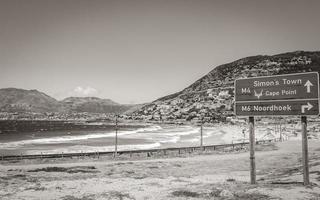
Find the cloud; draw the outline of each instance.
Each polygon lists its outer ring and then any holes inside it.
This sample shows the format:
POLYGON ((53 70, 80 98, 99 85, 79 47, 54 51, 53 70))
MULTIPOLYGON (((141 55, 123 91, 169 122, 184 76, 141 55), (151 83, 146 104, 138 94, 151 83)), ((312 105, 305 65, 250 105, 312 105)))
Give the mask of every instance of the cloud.
POLYGON ((98 90, 89 86, 84 87, 80 86, 78 86, 75 88, 74 89, 72 93, 76 96, 89 96, 96 95, 98 92, 98 90))

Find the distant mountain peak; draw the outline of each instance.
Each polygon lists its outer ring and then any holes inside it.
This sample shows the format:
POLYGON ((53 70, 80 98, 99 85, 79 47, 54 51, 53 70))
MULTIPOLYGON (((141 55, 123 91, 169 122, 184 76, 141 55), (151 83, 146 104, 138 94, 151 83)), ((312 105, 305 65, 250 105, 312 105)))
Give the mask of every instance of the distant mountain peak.
POLYGON ((96 97, 68 97, 64 99, 63 98, 62 102, 72 102, 77 103, 92 102, 92 101, 95 102, 102 102, 112 105, 119 105, 119 104, 115 102, 110 99, 103 99, 96 97))

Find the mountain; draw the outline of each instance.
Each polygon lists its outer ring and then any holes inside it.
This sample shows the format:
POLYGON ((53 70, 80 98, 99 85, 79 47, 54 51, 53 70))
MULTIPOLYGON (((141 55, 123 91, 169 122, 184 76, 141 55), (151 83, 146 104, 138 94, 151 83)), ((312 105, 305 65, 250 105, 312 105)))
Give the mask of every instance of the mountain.
POLYGON ((73 112, 80 112, 101 113, 122 113, 131 108, 133 106, 131 105, 125 105, 119 104, 109 99, 102 99, 95 97, 70 97, 60 101, 63 105, 64 109, 73 112))
POLYGON ((132 114, 129 118, 137 119, 160 120, 178 120, 187 121, 194 120, 196 121, 203 117, 208 122, 224 120, 228 116, 233 116, 234 94, 234 80, 240 78, 263 76, 294 73, 314 71, 320 72, 320 52, 311 52, 298 51, 270 56, 261 55, 243 58, 227 64, 221 65, 216 67, 206 75, 195 82, 183 90, 173 94, 158 99, 151 103, 144 106, 132 114))
POLYGON ((52 112, 65 113, 72 112, 77 113, 81 112, 96 113, 122 113, 133 108, 136 105, 127 105, 119 104, 109 99, 102 99, 95 97, 70 97, 65 99, 61 101, 58 101, 42 92, 35 90, 28 90, 13 88, 5 88, 0 90, 0 112, 32 112, 37 113, 52 112))
POLYGON ((5 89, 0 89, 0 111, 13 112, 55 112, 59 111, 60 107, 60 103, 55 99, 43 93, 36 90, 26 90, 14 88, 3 88, 5 89))

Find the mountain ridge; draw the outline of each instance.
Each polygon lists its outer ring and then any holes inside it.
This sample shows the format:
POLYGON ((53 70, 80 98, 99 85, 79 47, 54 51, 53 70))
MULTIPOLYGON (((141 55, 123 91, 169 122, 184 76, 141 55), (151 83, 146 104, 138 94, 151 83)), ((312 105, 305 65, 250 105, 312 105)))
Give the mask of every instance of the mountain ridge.
POLYGON ((234 116, 233 110, 234 100, 234 80, 240 78, 286 74, 314 71, 320 73, 320 51, 295 51, 272 55, 259 55, 242 58, 216 67, 207 74, 196 81, 192 84, 180 91, 160 98, 144 106, 132 114, 129 118, 136 119, 159 120, 198 121, 202 118, 208 122, 224 120, 229 116, 234 116))
POLYGON ((60 112, 64 113, 71 112, 78 112, 101 113, 122 113, 130 109, 136 105, 119 104, 115 102, 110 99, 104 99, 96 97, 68 97, 60 101, 42 92, 35 89, 27 90, 25 89, 9 87, 0 89, 0 112, 33 112, 37 113, 52 112, 60 112))

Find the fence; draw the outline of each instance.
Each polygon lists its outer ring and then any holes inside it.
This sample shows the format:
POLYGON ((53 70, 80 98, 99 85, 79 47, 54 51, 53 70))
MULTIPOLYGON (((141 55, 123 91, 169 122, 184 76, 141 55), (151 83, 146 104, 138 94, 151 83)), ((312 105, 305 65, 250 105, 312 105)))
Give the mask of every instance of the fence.
MULTIPOLYGON (((247 145, 249 145, 249 142, 242 142, 238 143, 213 145, 202 146, 202 150, 200 146, 184 147, 165 148, 157 149, 130 150, 117 151, 117 156, 125 155, 129 155, 131 158, 133 154, 145 154, 148 158, 154 153, 161 153, 164 155, 174 152, 180 154, 188 152, 189 153, 196 151, 207 151, 205 150, 211 151, 222 150, 227 148, 231 148, 233 149, 241 147, 242 148, 247 145)), ((107 151, 103 152, 90 152, 72 153, 50 154, 44 154, 26 155, 20 154, 22 155, 1 155, 1 160, 12 161, 16 160, 31 159, 57 158, 86 157, 95 157, 100 158, 98 157, 107 155, 114 156, 115 151, 107 151)), ((278 138, 277 139, 273 139, 256 141, 256 144, 261 144, 280 141, 278 138)))

